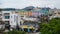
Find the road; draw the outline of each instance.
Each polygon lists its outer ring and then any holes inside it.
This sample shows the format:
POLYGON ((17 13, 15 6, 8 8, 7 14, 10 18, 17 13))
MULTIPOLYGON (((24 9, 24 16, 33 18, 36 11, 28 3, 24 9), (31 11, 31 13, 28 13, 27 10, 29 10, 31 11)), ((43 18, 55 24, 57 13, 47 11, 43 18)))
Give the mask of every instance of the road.
POLYGON ((40 34, 40 32, 36 32, 38 33, 26 33, 29 34, 40 34))

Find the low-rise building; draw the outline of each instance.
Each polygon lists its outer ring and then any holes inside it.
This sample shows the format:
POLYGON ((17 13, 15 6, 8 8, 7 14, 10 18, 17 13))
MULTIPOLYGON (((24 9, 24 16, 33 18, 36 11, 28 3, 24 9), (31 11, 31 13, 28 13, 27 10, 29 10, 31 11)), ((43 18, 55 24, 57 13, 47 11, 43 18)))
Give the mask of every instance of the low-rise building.
POLYGON ((50 17, 50 19, 58 17, 59 19, 60 17, 60 9, 53 9, 52 14, 50 17))
POLYGON ((5 23, 5 25, 10 25, 10 27, 17 27, 15 26, 20 25, 20 15, 16 13, 15 13, 12 11, 2 11, 2 17, 3 15, 2 19, 5 23))

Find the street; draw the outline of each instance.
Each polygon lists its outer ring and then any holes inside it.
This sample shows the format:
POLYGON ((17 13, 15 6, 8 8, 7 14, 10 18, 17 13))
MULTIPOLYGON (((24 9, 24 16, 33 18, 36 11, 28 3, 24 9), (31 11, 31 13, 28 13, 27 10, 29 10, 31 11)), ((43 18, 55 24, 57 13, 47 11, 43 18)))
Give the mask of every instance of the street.
POLYGON ((35 32, 37 33, 26 33, 29 34, 40 34, 40 32, 35 32))

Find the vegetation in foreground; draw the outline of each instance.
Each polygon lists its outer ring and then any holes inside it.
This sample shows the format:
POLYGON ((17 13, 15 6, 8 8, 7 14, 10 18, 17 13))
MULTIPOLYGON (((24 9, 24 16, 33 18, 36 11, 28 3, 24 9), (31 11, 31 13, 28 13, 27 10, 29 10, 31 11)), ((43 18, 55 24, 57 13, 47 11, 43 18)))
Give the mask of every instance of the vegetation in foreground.
POLYGON ((25 34, 27 33, 23 31, 14 30, 12 31, 6 32, 3 34, 25 34))
POLYGON ((40 26, 41 29, 40 30, 41 34, 60 34, 60 18, 55 18, 51 20, 49 21, 51 22, 45 23, 41 23, 40 26))

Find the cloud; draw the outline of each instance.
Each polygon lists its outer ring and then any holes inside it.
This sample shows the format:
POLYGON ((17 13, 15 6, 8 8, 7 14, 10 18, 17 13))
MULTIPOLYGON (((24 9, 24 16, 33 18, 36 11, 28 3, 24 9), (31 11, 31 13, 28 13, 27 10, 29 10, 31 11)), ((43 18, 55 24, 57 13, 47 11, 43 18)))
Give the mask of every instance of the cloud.
POLYGON ((49 7, 54 8, 55 7, 60 8, 60 4, 59 6, 60 2, 60 0, 3 0, 1 1, 0 2, 1 3, 2 3, 0 6, 0 8, 12 8, 10 7, 15 8, 23 8, 29 6, 34 6, 45 7, 49 7))

